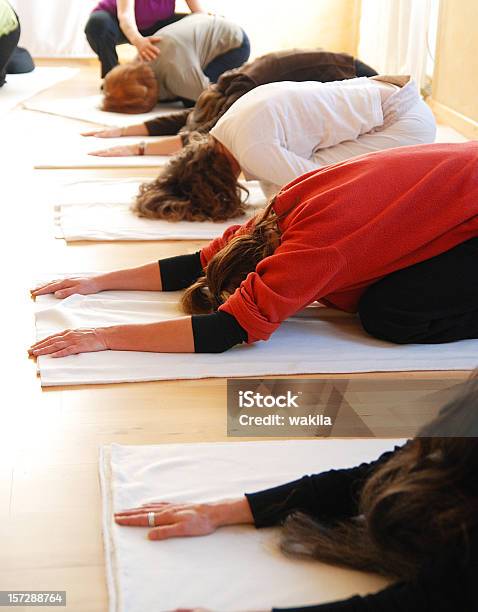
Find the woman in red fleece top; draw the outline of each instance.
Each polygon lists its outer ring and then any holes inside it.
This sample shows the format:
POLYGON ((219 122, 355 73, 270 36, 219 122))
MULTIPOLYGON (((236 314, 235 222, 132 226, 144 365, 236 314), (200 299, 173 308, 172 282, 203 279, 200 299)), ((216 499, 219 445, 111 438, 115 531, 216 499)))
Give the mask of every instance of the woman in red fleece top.
POLYGON ((48 354, 58 357, 82 352, 108 349, 167 352, 219 352, 245 341, 267 340, 285 319, 315 301, 349 312, 358 312, 365 331, 376 337, 398 343, 438 343, 478 337, 478 285, 476 278, 478 256, 478 142, 459 144, 441 144, 406 147, 365 155, 306 174, 284 187, 262 214, 244 226, 233 226, 199 253, 167 259, 138 268, 86 278, 73 278, 51 282, 33 291, 34 296, 52 292, 60 299, 76 293, 85 294, 111 289, 174 290, 189 287, 181 300, 185 311, 194 315, 152 324, 116 326, 59 333, 35 344, 30 350, 33 356, 48 354))

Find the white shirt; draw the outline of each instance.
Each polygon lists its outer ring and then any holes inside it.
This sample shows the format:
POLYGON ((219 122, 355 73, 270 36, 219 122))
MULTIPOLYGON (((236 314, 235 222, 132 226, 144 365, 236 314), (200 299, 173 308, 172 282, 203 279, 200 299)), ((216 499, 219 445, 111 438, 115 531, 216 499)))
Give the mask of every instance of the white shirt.
POLYGON ((270 195, 295 178, 318 167, 318 153, 346 141, 355 141, 363 135, 382 129, 387 116, 393 110, 396 115, 406 111, 421 100, 412 80, 382 101, 383 90, 378 83, 366 77, 326 83, 314 82, 282 82, 269 84, 258 87, 241 97, 223 116, 210 133, 234 155, 242 169, 247 180, 260 180, 264 185, 266 193, 270 195), (406 100, 406 104, 399 102, 402 98, 406 100))

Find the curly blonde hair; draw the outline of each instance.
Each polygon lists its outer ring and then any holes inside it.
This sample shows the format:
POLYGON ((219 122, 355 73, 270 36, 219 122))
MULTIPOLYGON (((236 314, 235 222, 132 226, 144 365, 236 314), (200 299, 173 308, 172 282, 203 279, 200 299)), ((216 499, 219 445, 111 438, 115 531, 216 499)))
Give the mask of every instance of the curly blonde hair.
POLYGON ((159 97, 159 87, 152 68, 145 63, 134 63, 118 66, 111 70, 107 75, 104 82, 104 95, 102 109, 106 111, 133 114, 149 112, 154 108, 158 101, 159 97))
POLYGON ((139 216, 154 219, 162 219, 175 222, 183 220, 197 222, 209 221, 222 222, 243 214, 246 208, 241 195, 248 190, 239 184, 229 159, 220 149, 212 136, 193 133, 189 144, 164 167, 155 181, 141 185, 139 193, 131 209, 139 216))

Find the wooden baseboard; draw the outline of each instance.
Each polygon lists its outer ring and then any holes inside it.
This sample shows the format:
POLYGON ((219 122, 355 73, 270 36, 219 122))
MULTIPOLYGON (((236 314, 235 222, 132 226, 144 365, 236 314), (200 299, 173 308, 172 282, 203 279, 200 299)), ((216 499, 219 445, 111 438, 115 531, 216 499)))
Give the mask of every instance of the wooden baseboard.
MULTIPOLYGON (((65 65, 66 62, 70 65, 86 66, 91 65, 98 65, 98 61, 96 57, 70 57, 66 56, 62 57, 47 57, 35 56, 34 59, 38 65, 49 66, 65 65)), ((125 62, 132 61, 136 55, 136 49, 131 45, 125 45, 118 46, 118 55, 120 62, 125 62)))
POLYGON ((39 66, 66 66, 64 65, 73 66, 83 66, 96 65, 98 62, 96 58, 88 58, 84 57, 80 58, 76 57, 39 57, 35 56, 34 59, 35 63, 39 66))
POLYGON ((473 139, 478 139, 478 122, 431 98, 430 97, 427 101, 434 113, 438 121, 446 124, 455 129, 468 138, 473 139))

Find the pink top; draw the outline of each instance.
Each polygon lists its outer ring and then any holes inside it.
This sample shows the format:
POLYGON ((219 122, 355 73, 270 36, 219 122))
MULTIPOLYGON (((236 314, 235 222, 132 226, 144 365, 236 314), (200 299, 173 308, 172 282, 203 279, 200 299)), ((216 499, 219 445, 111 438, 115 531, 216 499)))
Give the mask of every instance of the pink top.
MULTIPOLYGON (((136 23, 139 30, 149 28, 160 20, 169 18, 175 13, 175 0, 135 0, 135 7, 136 23)), ((103 10, 117 16, 117 0, 101 0, 94 10, 95 11, 103 10)))

